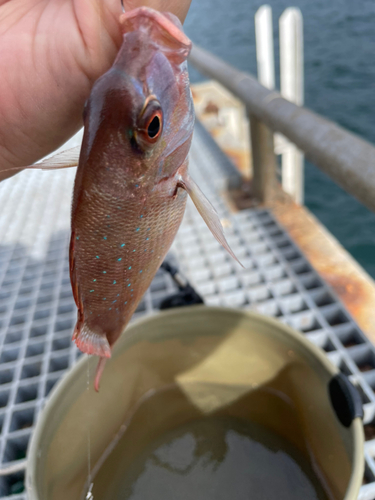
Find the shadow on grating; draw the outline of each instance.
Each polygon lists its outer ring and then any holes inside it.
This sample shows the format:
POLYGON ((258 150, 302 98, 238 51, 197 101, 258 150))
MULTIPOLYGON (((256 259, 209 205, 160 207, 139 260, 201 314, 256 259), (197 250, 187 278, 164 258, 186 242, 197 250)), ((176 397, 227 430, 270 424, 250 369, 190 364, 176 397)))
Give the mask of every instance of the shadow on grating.
POLYGON ((6 440, 5 449, 3 459, 3 463, 11 462, 19 460, 26 458, 26 454, 28 443, 30 438, 30 434, 26 434, 28 435, 24 435, 16 437, 8 437, 6 440))
POLYGON ((38 396, 38 386, 37 382, 32 384, 27 384, 19 387, 17 392, 16 394, 16 398, 15 402, 18 403, 23 403, 36 400, 38 396))
POLYGON ((9 430, 11 432, 27 429, 33 426, 35 413, 35 408, 26 408, 18 411, 14 411, 12 415, 11 422, 9 430))
POLYGON ((23 471, 18 473, 14 474, 4 477, 0 477, 0 497, 4 497, 19 494, 25 491, 25 475, 23 471))

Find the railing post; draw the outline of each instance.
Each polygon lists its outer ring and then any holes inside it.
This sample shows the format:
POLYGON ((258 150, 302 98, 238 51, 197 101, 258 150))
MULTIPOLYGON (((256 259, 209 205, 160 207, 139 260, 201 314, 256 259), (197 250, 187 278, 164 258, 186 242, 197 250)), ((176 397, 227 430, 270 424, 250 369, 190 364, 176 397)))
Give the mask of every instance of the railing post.
MULTIPOLYGON (((259 202, 264 203, 270 200, 275 185, 276 173, 276 165, 275 161, 273 133, 266 125, 248 112, 248 116, 250 124, 250 132, 251 148, 253 171, 253 195, 259 202)), ((273 89, 275 85, 274 60, 272 16, 272 8, 268 5, 263 5, 258 10, 255 15, 256 53, 257 57, 258 79, 266 88, 273 89)))
MULTIPOLYGON (((280 82, 281 94, 283 97, 300 106, 303 105, 304 82, 303 81, 303 19, 300 10, 296 8, 288 8, 282 14, 279 21, 280 43, 280 82)), ((304 155, 296 146, 285 139, 286 145, 283 149, 281 162, 282 170, 282 185, 284 190, 291 195, 294 200, 298 203, 303 204, 304 198, 304 155)))
POLYGON ((257 67, 258 79, 262 85, 271 90, 275 88, 275 77, 274 48, 272 16, 272 8, 268 5, 262 5, 257 11, 255 15, 255 26, 256 48, 257 67))
POLYGON ((276 181, 276 166, 274 148, 273 132, 261 121, 249 112, 248 113, 250 124, 250 134, 253 169, 253 194, 255 199, 261 203, 266 203, 272 199, 276 181))

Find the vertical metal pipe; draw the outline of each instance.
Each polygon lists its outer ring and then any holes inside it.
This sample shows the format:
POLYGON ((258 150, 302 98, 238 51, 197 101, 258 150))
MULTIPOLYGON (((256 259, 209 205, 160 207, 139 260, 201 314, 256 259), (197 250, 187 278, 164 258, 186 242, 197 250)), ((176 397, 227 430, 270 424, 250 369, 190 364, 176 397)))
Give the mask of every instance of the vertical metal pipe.
MULTIPOLYGON (((280 81, 281 95, 290 101, 300 106, 303 105, 304 84, 303 71, 303 20, 301 12, 298 8, 288 8, 282 14, 279 21, 280 43, 280 81)), ((284 137, 284 141, 281 164, 282 170, 282 185, 284 190, 291 195, 294 200, 298 203, 303 204, 304 192, 304 155, 296 146, 288 141, 284 137)))
POLYGON ((250 124, 250 133, 253 169, 253 194, 257 201, 261 203, 266 203, 271 200, 274 190, 276 182, 276 164, 274 150, 273 132, 261 121, 249 112, 248 113, 250 124))
POLYGON ((257 65, 258 81, 265 87, 269 89, 275 89, 275 74, 273 30, 272 17, 272 8, 268 5, 262 5, 257 11, 255 15, 255 26, 256 48, 257 65))
MULTIPOLYGON (((249 112, 251 149, 253 170, 253 190, 255 198, 262 203, 268 201, 271 195, 275 182, 275 174, 276 176, 273 135, 272 131, 249 112)), ((274 89, 275 85, 275 80, 273 40, 272 11, 270 5, 262 5, 255 14, 255 24, 256 46, 258 77, 259 82, 267 88, 274 89)))

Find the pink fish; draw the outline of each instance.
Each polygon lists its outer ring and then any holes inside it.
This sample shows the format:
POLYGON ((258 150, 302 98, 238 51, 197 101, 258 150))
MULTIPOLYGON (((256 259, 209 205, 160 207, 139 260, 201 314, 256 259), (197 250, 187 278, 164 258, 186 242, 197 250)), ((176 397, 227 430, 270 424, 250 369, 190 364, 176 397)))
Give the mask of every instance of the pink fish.
MULTIPOLYGON (((148 8, 142 7, 121 15, 123 42, 113 66, 94 85, 84 111, 84 134, 74 189, 71 224, 70 269, 73 292, 78 309, 78 316, 73 338, 80 350, 100 357, 95 382, 97 391, 106 359, 110 357, 112 347, 123 331, 162 262, 171 245, 182 220, 188 193, 216 239, 234 256, 225 239, 218 215, 188 174, 188 156, 194 125, 194 113, 186 62, 191 46, 177 18, 169 13, 160 13, 148 8)), ((74 148, 34 166, 40 168, 61 168, 77 165, 77 152, 74 148)))

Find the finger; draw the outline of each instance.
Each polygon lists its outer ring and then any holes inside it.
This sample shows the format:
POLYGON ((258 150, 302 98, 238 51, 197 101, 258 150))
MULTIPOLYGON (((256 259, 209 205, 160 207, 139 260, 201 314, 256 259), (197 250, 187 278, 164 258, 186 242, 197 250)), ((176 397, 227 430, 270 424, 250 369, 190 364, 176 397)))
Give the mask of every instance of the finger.
POLYGON ((178 17, 183 24, 191 3, 191 0, 123 0, 125 11, 131 10, 138 7, 145 6, 149 7, 162 12, 170 12, 178 17))

